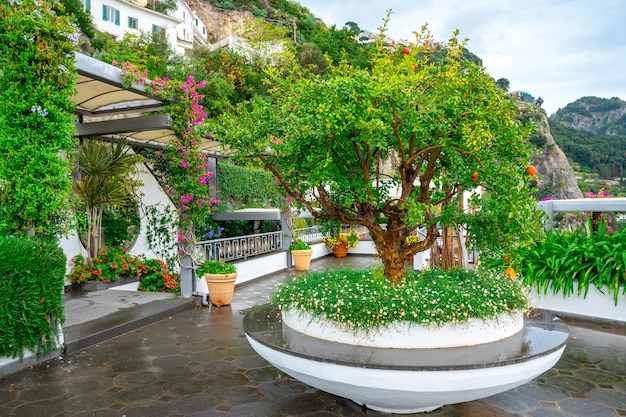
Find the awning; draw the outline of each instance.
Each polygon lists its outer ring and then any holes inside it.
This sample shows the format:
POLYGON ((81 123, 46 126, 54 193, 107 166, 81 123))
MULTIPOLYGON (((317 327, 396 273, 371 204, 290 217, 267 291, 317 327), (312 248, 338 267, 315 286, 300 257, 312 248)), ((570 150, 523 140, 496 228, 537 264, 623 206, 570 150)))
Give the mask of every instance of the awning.
MULTIPOLYGON (((164 102, 147 94, 142 84, 133 84, 128 90, 122 87, 121 69, 80 53, 76 53, 76 66, 78 71, 77 94, 71 99, 77 106, 78 121, 76 125, 79 137, 92 136, 120 137, 140 146, 162 148, 174 138, 169 115, 164 112, 164 102)), ((201 143, 201 148, 217 157, 228 154, 220 142, 205 137, 201 143)))

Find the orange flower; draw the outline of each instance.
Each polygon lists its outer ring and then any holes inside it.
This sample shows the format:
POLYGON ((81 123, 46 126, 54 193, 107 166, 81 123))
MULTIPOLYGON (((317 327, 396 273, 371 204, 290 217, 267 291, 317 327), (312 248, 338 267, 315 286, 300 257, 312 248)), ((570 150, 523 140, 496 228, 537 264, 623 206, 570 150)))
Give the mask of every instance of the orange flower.
POLYGON ((507 267, 504 271, 504 275, 511 280, 515 279, 516 277, 516 273, 514 269, 510 267, 507 267))

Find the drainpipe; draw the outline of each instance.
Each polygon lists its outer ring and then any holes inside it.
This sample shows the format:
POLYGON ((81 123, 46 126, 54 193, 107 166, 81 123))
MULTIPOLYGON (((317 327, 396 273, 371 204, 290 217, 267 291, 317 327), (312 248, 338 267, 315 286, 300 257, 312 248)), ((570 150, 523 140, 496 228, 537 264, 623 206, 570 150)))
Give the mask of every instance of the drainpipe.
POLYGON ((192 268, 190 269, 191 273, 191 295, 193 296, 200 297, 202 306, 210 306, 210 303, 208 295, 209 294, 198 292, 196 286, 197 279, 196 274, 196 270, 192 268))

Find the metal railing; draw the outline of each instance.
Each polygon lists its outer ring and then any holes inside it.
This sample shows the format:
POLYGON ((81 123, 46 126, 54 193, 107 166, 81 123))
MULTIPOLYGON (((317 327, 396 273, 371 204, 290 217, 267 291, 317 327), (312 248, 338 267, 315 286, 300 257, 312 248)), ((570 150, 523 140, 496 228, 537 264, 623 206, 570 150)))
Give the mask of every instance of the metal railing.
MULTIPOLYGON (((218 239, 196 242, 196 255, 199 260, 218 260, 226 262, 243 259, 247 259, 251 257, 289 249, 284 247, 283 242, 283 231, 273 232, 218 239)), ((319 226, 314 226, 295 230, 296 236, 306 243, 311 244, 322 242, 324 237, 319 226)), ((364 227, 351 227, 362 237, 367 236, 369 231, 364 227)))
POLYGON ((297 229, 294 231, 297 238, 308 244, 317 243, 322 241, 324 237, 321 231, 321 226, 314 226, 310 227, 297 229))
MULTIPOLYGON (((310 227, 297 229, 294 231, 296 236, 301 240, 307 244, 318 243, 323 241, 325 235, 321 232, 321 226, 314 226, 310 227)), ((369 236, 369 230, 364 226, 352 226, 348 227, 342 227, 342 232, 346 233, 350 230, 354 231, 362 238, 369 236)))
POLYGON ((220 260, 226 262, 241 259, 246 259, 250 257, 283 250, 283 246, 282 231, 273 232, 227 238, 197 242, 196 247, 200 253, 198 255, 205 260, 220 260))

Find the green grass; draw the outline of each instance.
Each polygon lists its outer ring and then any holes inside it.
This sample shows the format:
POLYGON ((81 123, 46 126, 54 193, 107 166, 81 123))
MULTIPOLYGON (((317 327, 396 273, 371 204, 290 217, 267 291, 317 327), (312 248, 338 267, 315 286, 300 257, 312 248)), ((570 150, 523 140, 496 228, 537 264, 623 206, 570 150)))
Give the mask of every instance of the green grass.
POLYGON ((457 269, 445 271, 429 270, 420 274, 416 271, 409 271, 405 283, 393 284, 385 279, 380 269, 354 270, 342 269, 323 272, 312 272, 296 279, 278 288, 271 297, 271 302, 283 309, 295 308, 342 324, 351 329, 369 329, 403 320, 425 325, 438 325, 450 322, 465 322, 471 318, 492 318, 504 313, 516 310, 529 310, 530 304, 527 288, 518 280, 510 281, 501 272, 491 271, 475 272, 457 269))

